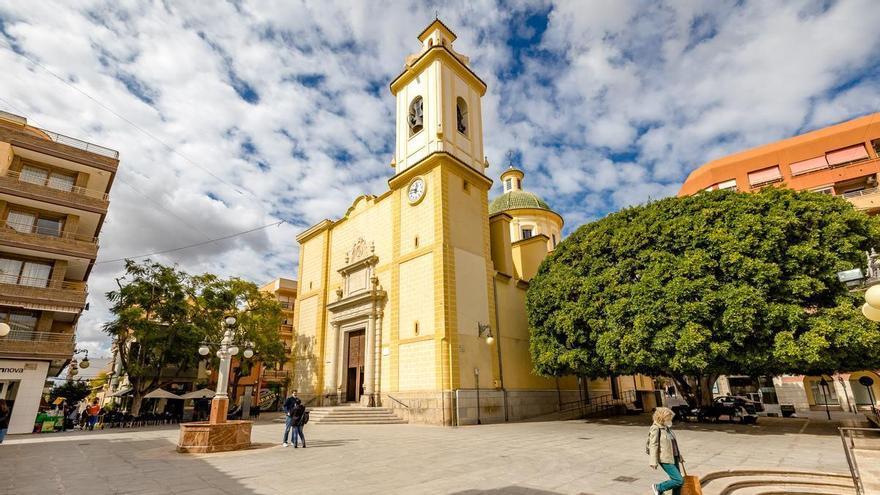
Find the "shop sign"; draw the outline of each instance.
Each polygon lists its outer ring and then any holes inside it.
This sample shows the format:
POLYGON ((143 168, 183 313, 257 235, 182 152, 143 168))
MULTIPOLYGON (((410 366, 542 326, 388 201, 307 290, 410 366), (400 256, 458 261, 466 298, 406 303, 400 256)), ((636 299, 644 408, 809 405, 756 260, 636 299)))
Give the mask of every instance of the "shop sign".
POLYGON ((26 368, 24 368, 23 368, 2 367, 1 369, 0 367, 0 373, 2 373, 19 374, 24 373, 25 369, 26 368))

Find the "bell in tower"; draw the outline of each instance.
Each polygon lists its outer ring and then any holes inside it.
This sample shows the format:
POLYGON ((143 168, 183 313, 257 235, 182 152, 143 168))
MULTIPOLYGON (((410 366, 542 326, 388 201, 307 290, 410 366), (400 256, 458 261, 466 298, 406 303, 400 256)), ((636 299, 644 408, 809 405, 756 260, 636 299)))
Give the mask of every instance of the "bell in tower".
POLYGON ((437 18, 418 36, 421 46, 419 51, 407 57, 404 71, 390 84, 391 92, 396 98, 396 146, 393 164, 397 174, 416 164, 433 153, 445 152, 482 174, 485 168, 483 149, 481 99, 487 89, 486 84, 469 68, 469 58, 455 50, 453 46, 456 36, 448 27, 437 18))

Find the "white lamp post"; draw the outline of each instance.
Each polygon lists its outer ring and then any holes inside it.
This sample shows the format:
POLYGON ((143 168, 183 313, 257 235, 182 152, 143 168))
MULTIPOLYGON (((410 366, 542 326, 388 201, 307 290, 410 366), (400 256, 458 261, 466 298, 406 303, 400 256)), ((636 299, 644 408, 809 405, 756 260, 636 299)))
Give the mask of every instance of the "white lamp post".
MULTIPOLYGON (((240 348, 235 341, 235 326, 238 320, 233 316, 226 316, 221 324, 224 331, 221 341, 215 344, 219 347, 215 355, 220 359, 215 395, 212 404, 211 422, 221 422, 225 420, 228 403, 228 383, 232 356, 239 354, 240 348)), ((207 356, 210 352, 212 342, 203 341, 197 352, 202 356, 207 356)), ((244 342, 244 357, 249 358, 254 355, 253 342, 244 342)))

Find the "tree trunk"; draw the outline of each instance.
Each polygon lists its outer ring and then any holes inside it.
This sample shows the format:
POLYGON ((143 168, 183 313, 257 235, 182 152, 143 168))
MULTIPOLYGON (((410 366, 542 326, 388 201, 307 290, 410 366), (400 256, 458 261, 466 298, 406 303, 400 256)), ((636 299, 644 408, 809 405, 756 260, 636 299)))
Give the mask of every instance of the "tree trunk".
POLYGON ((131 414, 134 416, 140 415, 139 414, 144 394, 136 390, 133 393, 133 397, 131 409, 131 414))
POLYGON ((711 405, 713 398, 712 387, 717 379, 717 375, 710 375, 688 376, 674 374, 672 377, 678 390, 691 407, 698 407, 711 405))

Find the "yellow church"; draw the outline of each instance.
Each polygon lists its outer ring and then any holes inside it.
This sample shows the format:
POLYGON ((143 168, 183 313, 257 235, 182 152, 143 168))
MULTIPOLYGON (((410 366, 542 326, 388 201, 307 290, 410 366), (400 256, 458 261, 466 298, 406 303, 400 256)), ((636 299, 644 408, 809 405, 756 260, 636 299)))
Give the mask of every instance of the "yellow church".
POLYGON ((389 84, 396 101, 396 144, 388 190, 380 195, 358 196, 341 219, 320 221, 296 237, 300 245, 299 285, 294 318, 296 339, 292 354, 293 386, 310 407, 350 403, 388 408, 409 422, 451 425, 511 421, 543 416, 588 396, 636 389, 652 390, 650 378, 626 377, 582 383, 575 377, 550 378, 535 376, 529 353, 529 334, 525 305, 525 292, 541 261, 560 243, 564 219, 535 195, 523 189, 524 172, 511 166, 501 176, 504 194, 489 203, 490 178, 485 175, 488 164, 484 157, 481 100, 488 87, 469 66, 469 58, 454 49, 455 34, 437 19, 418 36, 421 48, 406 59, 404 71, 389 84))

